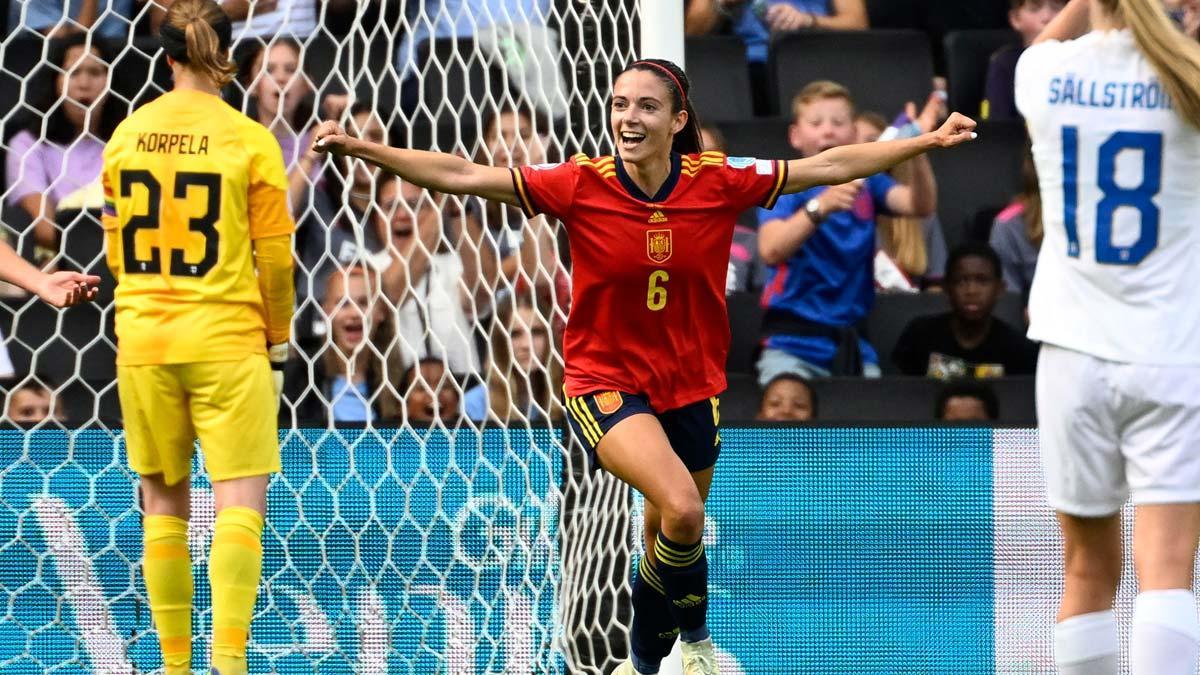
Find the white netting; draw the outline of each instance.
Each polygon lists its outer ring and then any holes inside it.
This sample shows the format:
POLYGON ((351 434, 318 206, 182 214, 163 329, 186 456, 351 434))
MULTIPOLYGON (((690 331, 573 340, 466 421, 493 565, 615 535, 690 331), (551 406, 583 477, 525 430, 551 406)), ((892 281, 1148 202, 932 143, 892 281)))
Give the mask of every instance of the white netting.
MULTIPOLYGON (((261 666, 298 672, 436 672, 603 672, 624 655, 629 571, 627 489, 585 469, 578 454, 560 441, 561 333, 569 303, 569 268, 560 225, 473 200, 438 196, 308 152, 310 128, 322 118, 335 117, 360 134, 408 147, 438 149, 497 164, 536 163, 607 150, 606 99, 616 72, 634 57, 635 0, 454 0, 379 4, 277 0, 234 30, 240 76, 225 97, 276 132, 288 167, 296 232, 297 308, 282 421, 286 471, 273 482, 268 552, 252 657, 261 666), (367 432, 333 431, 342 422, 366 424, 367 432)), ((170 87, 169 72, 152 35, 156 6, 102 1, 92 29, 54 14, 48 3, 15 2, 0 50, 0 98, 12 104, 2 118, 6 176, 1 217, 3 236, 27 257, 44 265, 97 272, 106 278, 99 302, 60 314, 9 287, 0 288, 0 378, 6 378, 4 423, 52 415, 40 426, 95 427, 58 436, 2 432, 3 474, 0 559, 19 563, 0 583, 11 601, 0 621, 0 670, 15 672, 138 671, 155 667, 155 641, 135 563, 140 553, 133 477, 124 467, 115 383, 112 290, 103 257, 99 152, 114 122, 170 87)), ((197 536, 195 561, 203 563, 204 537, 197 536)), ((207 599, 198 585, 198 612, 207 599)))

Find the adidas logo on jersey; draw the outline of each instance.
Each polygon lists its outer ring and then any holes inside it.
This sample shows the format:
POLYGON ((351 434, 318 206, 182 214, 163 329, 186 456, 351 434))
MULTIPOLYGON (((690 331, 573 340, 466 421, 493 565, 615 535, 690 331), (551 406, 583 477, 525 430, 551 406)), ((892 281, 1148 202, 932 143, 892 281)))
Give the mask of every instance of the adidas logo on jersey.
POLYGON ((663 223, 669 220, 661 210, 655 210, 651 216, 649 217, 648 222, 652 224, 663 223))

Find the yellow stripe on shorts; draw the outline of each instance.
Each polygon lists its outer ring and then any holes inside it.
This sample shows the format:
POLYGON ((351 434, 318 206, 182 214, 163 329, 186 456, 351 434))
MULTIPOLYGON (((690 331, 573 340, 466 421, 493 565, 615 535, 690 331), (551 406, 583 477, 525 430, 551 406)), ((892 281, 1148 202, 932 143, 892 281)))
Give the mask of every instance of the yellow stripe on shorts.
POLYGON ((594 448, 598 444, 601 434, 598 426, 593 430, 592 425, 595 422, 590 422, 579 409, 586 411, 586 404, 578 397, 572 397, 568 396, 567 399, 568 408, 583 431, 588 442, 594 448))

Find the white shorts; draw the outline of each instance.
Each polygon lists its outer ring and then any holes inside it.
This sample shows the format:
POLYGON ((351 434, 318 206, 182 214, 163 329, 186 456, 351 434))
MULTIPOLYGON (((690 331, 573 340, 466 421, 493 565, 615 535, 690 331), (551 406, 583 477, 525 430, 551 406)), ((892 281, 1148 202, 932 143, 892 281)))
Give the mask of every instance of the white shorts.
POLYGON ((1050 505, 1057 511, 1084 518, 1115 514, 1131 495, 1135 504, 1200 502, 1200 367, 1158 366, 1113 362, 1051 345, 1042 345, 1037 368, 1036 396, 1041 452, 1050 505))

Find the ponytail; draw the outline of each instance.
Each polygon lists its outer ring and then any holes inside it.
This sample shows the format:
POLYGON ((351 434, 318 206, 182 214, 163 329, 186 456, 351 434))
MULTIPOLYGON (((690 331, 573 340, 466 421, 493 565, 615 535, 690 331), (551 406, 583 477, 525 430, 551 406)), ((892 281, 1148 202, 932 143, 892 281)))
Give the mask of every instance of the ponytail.
POLYGON ((1159 0, 1102 0, 1102 5, 1122 18, 1131 30, 1140 50, 1152 64, 1164 88, 1171 98, 1178 114, 1193 127, 1200 128, 1200 45, 1183 34, 1174 24, 1163 9, 1159 0))
POLYGON ((623 71, 638 70, 653 73, 663 82, 671 96, 671 109, 673 114, 678 114, 681 110, 687 112, 687 121, 682 129, 673 136, 672 151, 683 155, 700 153, 702 149, 701 124, 690 99, 690 82, 681 68, 673 62, 663 59, 645 59, 633 63, 623 71))
POLYGON ((160 30, 160 40, 166 53, 178 62, 198 74, 212 81, 220 88, 232 82, 237 72, 237 67, 229 58, 232 28, 228 17, 214 0, 176 0, 170 7, 160 30))

